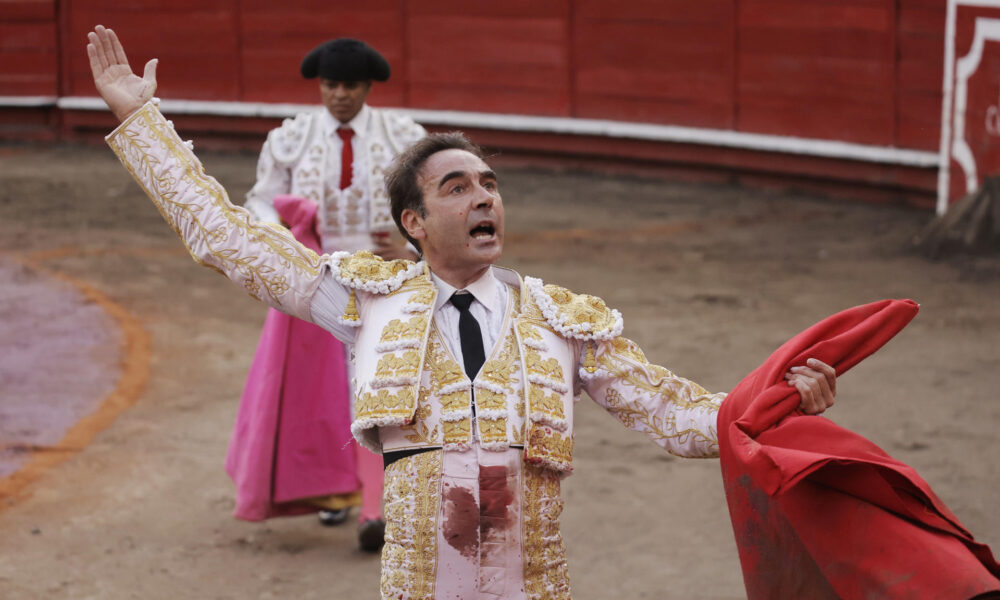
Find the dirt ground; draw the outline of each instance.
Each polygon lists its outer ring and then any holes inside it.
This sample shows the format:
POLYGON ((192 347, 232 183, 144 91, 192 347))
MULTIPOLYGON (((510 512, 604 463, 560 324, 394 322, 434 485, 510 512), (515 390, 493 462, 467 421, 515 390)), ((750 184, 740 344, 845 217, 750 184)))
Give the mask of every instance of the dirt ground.
MULTIPOLYGON (((0 598, 116 599, 377 598, 378 558, 357 551, 354 526, 322 529, 311 516, 253 524, 232 519, 233 488, 222 467, 225 448, 265 310, 221 277, 195 265, 107 148, 0 146, 0 317, 0 462, 21 469, 0 482, 0 598), (29 437, 14 418, 51 401, 72 405, 58 414, 90 415, 75 426, 46 418, 47 428, 69 427, 62 442, 29 437)), ((839 380, 838 405, 827 414, 916 468, 978 539, 1000 551, 1000 256, 931 263, 909 252, 908 242, 930 217, 924 212, 781 192, 509 168, 500 170, 510 230, 503 265, 602 298, 625 314, 625 333, 640 343, 650 358, 715 390, 728 390, 781 343, 811 323, 843 308, 888 297, 910 297, 923 307, 914 322, 881 351, 839 380)), ((585 400, 578 406, 576 473, 565 481, 564 527, 575 599, 733 599, 745 597, 717 461, 672 458, 585 400)), ((247 154, 205 154, 205 166, 239 199, 253 182, 255 157, 247 154)))

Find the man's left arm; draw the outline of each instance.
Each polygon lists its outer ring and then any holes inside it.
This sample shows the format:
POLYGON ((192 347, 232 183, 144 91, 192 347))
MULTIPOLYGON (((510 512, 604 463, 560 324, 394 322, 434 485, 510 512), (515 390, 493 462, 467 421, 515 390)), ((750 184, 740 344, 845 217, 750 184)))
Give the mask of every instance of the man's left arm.
MULTIPOLYGON (((649 363, 638 345, 622 336, 596 345, 595 362, 591 373, 584 365, 581 375, 584 391, 627 427, 645 434, 654 442, 673 454, 684 457, 718 457, 717 413, 727 394, 710 392, 693 381, 678 376, 662 366, 649 363)), ((795 367, 785 378, 798 389, 802 398, 799 410, 806 414, 819 414, 833 404, 836 377, 833 368, 815 359, 809 359, 807 367, 795 367)))

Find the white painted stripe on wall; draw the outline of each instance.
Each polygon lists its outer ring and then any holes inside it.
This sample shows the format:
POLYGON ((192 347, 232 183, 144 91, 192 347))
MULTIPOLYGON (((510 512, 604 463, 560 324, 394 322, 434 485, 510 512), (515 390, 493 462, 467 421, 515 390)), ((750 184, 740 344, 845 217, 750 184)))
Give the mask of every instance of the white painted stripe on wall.
MULTIPOLYGON (((418 122, 429 125, 571 135, 583 135, 673 143, 682 143, 732 148, 917 167, 934 167, 940 164, 939 154, 932 152, 835 141, 710 129, 605 120, 400 108, 394 109, 411 116, 418 122)), ((174 100, 161 100, 160 107, 166 113, 250 117, 287 118, 305 110, 313 110, 316 105, 174 100)), ((102 99, 94 97, 64 97, 57 100, 57 107, 74 110, 107 110, 102 99)))
POLYGON ((0 107, 6 106, 11 107, 36 107, 53 106, 57 104, 57 98, 54 96, 0 96, 0 107))
POLYGON ((974 192, 980 183, 975 157, 965 137, 968 85, 968 81, 980 66, 986 40, 1000 40, 1000 19, 977 17, 975 21, 974 37, 969 53, 956 61, 953 94, 954 116, 953 116, 951 156, 961 167, 965 175, 965 194, 974 192))
POLYGON ((952 87, 954 75, 954 54, 956 6, 956 0, 948 0, 946 17, 944 73, 943 77, 942 90, 941 140, 939 148, 939 156, 938 193, 936 211, 938 215, 943 215, 947 208, 947 198, 949 186, 949 149, 951 141, 951 127, 952 87))
MULTIPOLYGON (((957 111, 955 104, 956 19, 958 6, 987 7, 1000 8, 1000 0, 948 0, 946 17, 944 58, 944 71, 942 87, 942 102, 941 141, 939 149, 939 162, 938 193, 936 211, 938 215, 944 214, 948 207, 948 194, 950 187, 950 178, 949 149, 954 144, 953 133, 957 133, 953 128, 953 120, 958 123, 958 115, 953 113, 953 108, 957 111)), ((964 105, 961 120, 964 125, 964 105)), ((963 159, 968 161, 968 156, 963 159)))

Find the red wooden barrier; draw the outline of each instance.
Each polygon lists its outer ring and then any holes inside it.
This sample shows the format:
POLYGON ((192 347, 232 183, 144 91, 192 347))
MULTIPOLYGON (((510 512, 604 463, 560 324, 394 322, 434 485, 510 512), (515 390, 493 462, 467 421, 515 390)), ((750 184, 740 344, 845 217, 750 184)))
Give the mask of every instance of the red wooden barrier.
MULTIPOLYGON (((0 136, 8 136, 13 108, 3 108, 2 98, 33 96, 94 96, 84 45, 86 33, 98 22, 117 30, 138 70, 151 56, 161 58, 159 95, 163 98, 268 103, 315 103, 316 83, 302 80, 297 71, 302 56, 316 44, 336 36, 360 37, 379 49, 393 65, 392 80, 375 88, 372 104, 428 109, 628 121, 844 142, 936 152, 940 141, 945 5, 941 0, 687 0, 509 0, 505 2, 469 2, 462 0, 286 0, 278 4, 267 0, 5 0, 0 3, 0 136)), ((928 168, 892 165, 874 182, 929 193, 923 176, 904 172, 928 168)), ((731 153, 706 147, 691 152, 691 163, 724 164, 731 153)), ((93 117, 58 112, 69 128, 95 122, 93 117)), ((774 155, 771 170, 781 173, 783 158, 774 155)), ((743 162, 757 172, 760 160, 743 162)), ((827 177, 821 167, 809 176, 827 177)), ((228 120, 214 116, 216 126, 228 120)))
POLYGON ((57 30, 55 16, 55 0, 11 0, 0 2, 0 96, 55 96, 58 92, 58 73, 57 30))

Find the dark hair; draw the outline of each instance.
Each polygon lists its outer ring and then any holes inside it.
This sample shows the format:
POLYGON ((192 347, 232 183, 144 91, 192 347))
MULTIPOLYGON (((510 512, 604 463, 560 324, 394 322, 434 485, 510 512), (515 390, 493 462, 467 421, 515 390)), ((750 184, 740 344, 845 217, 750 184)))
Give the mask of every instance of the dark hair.
POLYGON ((418 141, 395 158, 386 175, 386 187, 390 202, 390 208, 392 217, 402 235, 420 251, 420 244, 410 237, 401 223, 401 213, 407 209, 413 210, 422 217, 426 215, 423 196, 418 181, 419 174, 429 157, 444 150, 456 149, 468 152, 481 159, 485 158, 482 149, 467 138, 463 133, 453 132, 431 134, 418 141))

